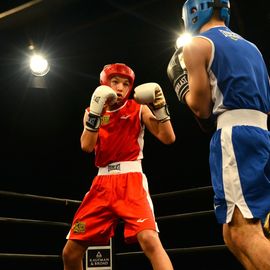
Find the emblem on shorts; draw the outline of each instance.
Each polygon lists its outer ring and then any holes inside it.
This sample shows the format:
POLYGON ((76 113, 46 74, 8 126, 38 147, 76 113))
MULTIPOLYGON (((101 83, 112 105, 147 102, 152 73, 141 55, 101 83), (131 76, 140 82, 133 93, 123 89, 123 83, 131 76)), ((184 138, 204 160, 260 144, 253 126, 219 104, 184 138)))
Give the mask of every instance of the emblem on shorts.
POLYGON ((112 164, 108 165, 108 172, 113 171, 115 170, 120 171, 120 163, 116 164, 112 164))
POLYGON ((76 233, 85 233, 85 229, 86 225, 85 222, 77 221, 73 226, 73 232, 76 233))
POLYGON ((103 115, 101 118, 101 125, 104 125, 108 124, 110 119, 110 115, 103 115))
POLYGON ((137 220, 138 223, 142 223, 148 219, 149 218, 145 218, 143 219, 141 218, 137 220))

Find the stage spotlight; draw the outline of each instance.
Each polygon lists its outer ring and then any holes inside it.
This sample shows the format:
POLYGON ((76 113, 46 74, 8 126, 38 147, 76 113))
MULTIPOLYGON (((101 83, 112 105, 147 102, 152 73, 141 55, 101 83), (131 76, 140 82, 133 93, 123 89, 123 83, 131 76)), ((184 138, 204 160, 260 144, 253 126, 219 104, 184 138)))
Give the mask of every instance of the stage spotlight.
POLYGON ((178 48, 182 47, 191 41, 192 37, 192 35, 188 33, 184 33, 182 34, 178 37, 178 38, 176 42, 176 47, 178 48))
POLYGON ((45 57, 40 54, 35 54, 31 56, 30 61, 30 68, 33 75, 38 76, 44 76, 48 73, 50 69, 50 65, 49 64, 45 57))

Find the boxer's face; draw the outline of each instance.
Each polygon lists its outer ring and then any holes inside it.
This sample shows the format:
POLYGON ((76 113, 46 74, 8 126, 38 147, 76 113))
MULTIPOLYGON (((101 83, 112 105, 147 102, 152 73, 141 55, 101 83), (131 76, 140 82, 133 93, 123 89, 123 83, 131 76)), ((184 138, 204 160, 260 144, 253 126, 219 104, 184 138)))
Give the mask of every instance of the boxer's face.
POLYGON ((116 75, 118 76, 113 76, 110 80, 110 87, 116 92, 117 96, 117 103, 121 102, 126 96, 128 93, 130 89, 130 82, 127 77, 116 75))

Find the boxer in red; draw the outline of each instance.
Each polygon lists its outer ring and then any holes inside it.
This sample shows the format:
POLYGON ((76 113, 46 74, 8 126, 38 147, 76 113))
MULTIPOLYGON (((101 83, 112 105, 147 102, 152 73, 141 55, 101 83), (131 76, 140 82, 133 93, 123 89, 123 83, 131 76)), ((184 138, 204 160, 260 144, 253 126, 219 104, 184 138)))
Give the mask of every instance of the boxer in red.
POLYGON ((135 99, 129 99, 134 83, 135 75, 132 69, 123 63, 114 63, 104 67, 100 75, 100 85, 95 89, 90 102, 90 106, 86 109, 83 120, 84 128, 81 137, 81 147, 85 152, 95 152, 95 164, 98 168, 98 174, 93 180, 90 190, 86 194, 79 208, 75 214, 71 228, 67 236, 67 242, 63 251, 64 270, 83 270, 82 260, 88 245, 107 244, 114 235, 116 226, 120 218, 124 223, 124 236, 127 243, 138 241, 144 253, 148 257, 154 270, 172 270, 173 266, 159 238, 159 230, 155 220, 152 201, 149 193, 147 179, 142 170, 141 161, 143 157, 144 135, 145 127, 158 139, 165 144, 172 144, 175 140, 175 136, 167 107, 166 101, 161 88, 157 83, 148 83, 140 85, 133 90, 135 99))

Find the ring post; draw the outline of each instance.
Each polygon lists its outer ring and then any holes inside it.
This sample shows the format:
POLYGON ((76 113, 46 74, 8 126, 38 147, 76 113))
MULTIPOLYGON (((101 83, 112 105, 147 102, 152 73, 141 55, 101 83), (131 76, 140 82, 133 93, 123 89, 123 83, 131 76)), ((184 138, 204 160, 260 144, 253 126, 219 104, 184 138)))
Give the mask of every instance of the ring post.
POLYGON ((109 245, 95 246, 89 246, 87 250, 86 251, 85 258, 86 270, 112 270, 112 239, 110 239, 109 245))

